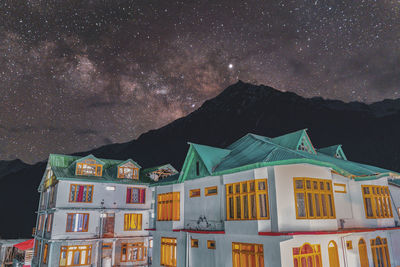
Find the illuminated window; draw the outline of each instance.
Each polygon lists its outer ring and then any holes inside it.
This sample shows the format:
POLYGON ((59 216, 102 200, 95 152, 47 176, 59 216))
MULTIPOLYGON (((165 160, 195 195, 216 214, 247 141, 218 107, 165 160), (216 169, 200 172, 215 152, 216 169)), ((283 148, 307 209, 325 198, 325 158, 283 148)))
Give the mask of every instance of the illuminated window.
POLYGON ((97 164, 95 160, 90 159, 86 159, 84 162, 80 162, 76 164, 76 174, 78 175, 97 176, 102 176, 102 166, 101 164, 97 164))
POLYGON ((296 218, 299 219, 323 219, 328 218, 332 219, 336 218, 335 211, 332 189, 332 182, 329 180, 306 178, 294 178, 294 192, 295 196, 296 218))
POLYGON ((328 246, 329 262, 329 266, 332 267, 340 267, 338 252, 337 246, 336 242, 332 240, 332 241, 329 242, 328 246))
POLYGON ((189 195, 191 198, 194 197, 200 197, 201 194, 200 189, 193 189, 189 191, 189 195))
POLYGON ((379 218, 391 218, 393 217, 388 186, 366 185, 362 185, 362 191, 363 195, 366 218, 370 219, 379 218))
POLYGON ((191 247, 193 247, 198 248, 199 244, 199 240, 197 239, 191 239, 191 247))
POLYGON ((138 179, 138 168, 129 167, 123 166, 119 167, 118 168, 118 178, 133 179, 138 179))
POLYGON ((84 246, 78 245, 80 246, 62 246, 60 250, 60 257, 59 266, 73 266, 90 265, 91 263, 91 254, 92 246, 90 245, 82 245, 84 246))
POLYGON ((93 185, 85 185, 71 184, 70 189, 69 202, 77 202, 90 203, 92 202, 93 190, 93 185))
POLYGON ((180 192, 171 192, 169 193, 159 194, 157 200, 157 220, 162 221, 172 221, 170 220, 179 221, 180 219, 180 192))
POLYGON ((369 263, 367 249, 365 240, 362 237, 359 241, 358 246, 360 262, 361 267, 369 267, 369 263))
POLYGON ((312 245, 308 243, 304 243, 301 247, 294 248, 292 249, 294 262, 294 267, 306 267, 310 266, 315 267, 322 267, 320 245, 312 245))
POLYGON ((263 245, 259 244, 238 243, 234 242, 232 244, 232 255, 233 267, 239 267, 243 266, 254 267, 263 267, 264 265, 263 245))
POLYGON ((66 231, 69 232, 87 232, 88 230, 89 218, 89 214, 87 213, 68 213, 67 216, 67 224, 66 231))
POLYGON ((48 253, 48 246, 47 242, 44 246, 43 259, 43 263, 45 264, 47 263, 48 253))
POLYGON ((39 215, 37 230, 37 231, 41 231, 43 227, 45 216, 46 215, 43 214, 39 215))
POLYGON ((372 250, 374 266, 377 267, 387 267, 391 266, 390 263, 390 258, 388 249, 387 240, 388 239, 384 238, 376 237, 378 238, 370 240, 371 246, 371 250, 372 250))
POLYGON ((51 231, 53 218, 53 213, 52 213, 48 215, 47 224, 46 231, 49 232, 51 231))
POLYGON ((126 203, 131 204, 143 204, 145 203, 146 191, 145 193, 146 189, 144 188, 127 187, 127 194, 126 203))
POLYGON ((166 238, 162 237, 161 240, 161 254, 160 265, 163 266, 177 266, 177 252, 176 248, 177 244, 176 238, 166 238))
POLYGON ((209 187, 205 188, 205 194, 206 196, 217 195, 218 193, 218 187, 216 186, 212 186, 214 187, 209 187))
POLYGON ((147 254, 147 248, 145 247, 143 242, 138 242, 140 243, 122 243, 121 246, 121 262, 131 262, 142 261, 146 260, 147 254))
POLYGON ((349 250, 353 249, 352 242, 353 241, 346 241, 346 246, 348 250, 349 250))
POLYGON ((334 183, 334 192, 337 193, 347 193, 346 186, 346 184, 338 183, 334 183))
POLYGON ((35 238, 34 244, 35 242, 34 253, 35 258, 36 257, 38 253, 38 249, 40 248, 40 241, 36 239, 35 238))
POLYGON ((212 240, 208 240, 207 243, 207 248, 210 249, 216 249, 216 241, 212 240))
POLYGON ((226 185, 226 192, 227 214, 227 220, 256 220, 267 219, 269 218, 268 197, 268 192, 267 179, 256 179, 258 180, 253 180, 229 184, 226 185))
POLYGON ((137 230, 141 230, 142 228, 142 214, 137 214, 131 213, 133 214, 125 214, 124 217, 124 230, 126 231, 137 230))

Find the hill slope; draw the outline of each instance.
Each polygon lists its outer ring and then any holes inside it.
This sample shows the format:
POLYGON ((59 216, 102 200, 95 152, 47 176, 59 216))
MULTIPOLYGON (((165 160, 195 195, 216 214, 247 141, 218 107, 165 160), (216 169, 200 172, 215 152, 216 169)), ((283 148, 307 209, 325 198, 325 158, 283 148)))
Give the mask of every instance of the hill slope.
MULTIPOLYGON (((343 149, 350 160, 366 163, 392 170, 400 171, 400 139, 398 135, 400 128, 400 100, 387 100, 369 105, 355 102, 347 103, 319 98, 306 99, 293 93, 281 92, 266 86, 258 86, 239 82, 224 90, 220 95, 206 102, 196 111, 157 130, 153 130, 141 135, 138 139, 127 143, 107 145, 87 152, 77 153, 77 155, 86 155, 91 153, 98 157, 120 159, 132 158, 144 167, 148 167, 169 162, 179 170, 185 158, 188 141, 220 147, 224 147, 249 132, 270 137, 274 137, 306 127, 313 143, 318 148, 336 144, 343 144, 343 149)), ((38 163, 0 178, 0 203, 10 203, 2 206, 3 214, 7 214, 7 220, 0 220, 0 236, 9 238, 14 237, 29 237, 32 228, 35 224, 35 211, 38 204, 37 188, 45 167, 45 163, 38 163)))

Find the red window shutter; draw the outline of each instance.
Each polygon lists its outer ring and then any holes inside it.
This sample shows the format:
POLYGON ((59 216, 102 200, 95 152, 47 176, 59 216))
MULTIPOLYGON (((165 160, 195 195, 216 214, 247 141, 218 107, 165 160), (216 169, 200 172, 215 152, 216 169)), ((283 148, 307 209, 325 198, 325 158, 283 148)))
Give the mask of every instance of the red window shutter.
POLYGON ((131 193, 132 189, 130 188, 128 188, 127 191, 126 203, 131 203, 131 193))
POLYGON ((145 203, 145 189, 141 189, 140 192, 140 203, 145 203))

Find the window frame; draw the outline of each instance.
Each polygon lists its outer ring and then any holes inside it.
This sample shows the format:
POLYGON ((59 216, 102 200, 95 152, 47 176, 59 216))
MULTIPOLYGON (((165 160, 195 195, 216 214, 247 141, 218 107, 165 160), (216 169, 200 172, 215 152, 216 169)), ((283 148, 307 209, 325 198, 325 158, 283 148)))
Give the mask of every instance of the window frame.
POLYGON ((97 162, 95 160, 91 160, 90 161, 91 162, 96 162, 94 163, 93 163, 86 162, 90 160, 87 160, 83 161, 85 162, 77 162, 76 165, 76 170, 75 174, 77 175, 84 176, 93 176, 100 177, 102 176, 103 166, 102 164, 96 163, 97 162), (87 172, 84 171, 84 165, 91 166, 95 167, 95 172, 94 174, 87 172))
POLYGON ((347 188, 346 184, 342 183, 333 183, 334 187, 341 187, 342 189, 337 188, 337 189, 335 188, 334 192, 337 193, 347 193, 347 188))
POLYGON ((207 248, 210 249, 214 249, 215 251, 216 247, 216 241, 214 240, 207 240, 207 248))
POLYGON ((54 213, 49 213, 48 215, 46 225, 47 223, 46 227, 46 231, 48 232, 51 232, 52 228, 53 219, 54 215, 54 213))
POLYGON ((125 213, 124 216, 124 231, 141 231, 142 229, 142 221, 143 215, 140 213, 125 213), (135 221, 136 228, 131 228, 129 225, 133 224, 132 223, 131 219, 135 221))
POLYGON ((180 219, 180 192, 169 192, 167 193, 158 194, 157 196, 157 221, 179 221, 180 219))
POLYGON ((315 244, 313 245, 307 242, 298 247, 296 247, 292 248, 293 264, 294 267, 300 267, 301 265, 301 259, 305 256, 306 260, 310 257, 311 257, 313 262, 313 266, 316 266, 316 261, 319 261, 319 266, 322 266, 322 264, 321 249, 320 244, 315 244), (312 252, 310 253, 300 253, 302 252, 302 248, 306 246, 306 245, 310 246, 312 248, 312 252), (299 253, 297 254, 294 253, 295 250, 298 250, 299 253), (296 261, 297 259, 297 263, 296 265, 296 261))
POLYGON ((364 205, 364 209, 365 215, 367 219, 380 219, 393 218, 393 213, 391 205, 390 192, 388 186, 374 185, 361 185, 362 196, 364 205), (368 208, 367 199, 370 199, 370 206, 372 213, 371 217, 368 214, 368 208), (368 193, 365 192, 368 190, 368 193), (377 203, 380 202, 380 205, 377 203))
POLYGON ((383 264, 383 266, 388 267, 392 266, 391 265, 390 260, 390 254, 388 249, 387 238, 382 238, 378 236, 374 239, 370 239, 370 244, 374 266, 381 266, 379 265, 378 264, 378 256, 381 254, 379 253, 381 250, 383 259, 379 259, 383 264), (382 241, 380 243, 382 244, 377 244, 377 240, 378 240, 382 241))
POLYGON ((197 239, 191 238, 191 247, 194 248, 198 248, 199 246, 199 239, 197 239))
POLYGON ((209 196, 218 195, 218 186, 212 186, 210 187, 206 187, 205 190, 205 196, 209 196), (210 190, 214 190, 215 188, 216 192, 209 193, 210 190))
POLYGON ((236 242, 232 242, 232 266, 235 267, 240 267, 242 262, 243 258, 255 263, 254 267, 264 267, 264 253, 263 244, 248 243, 236 242), (250 260, 253 259, 253 261, 250 260))
POLYGON ((146 204, 146 188, 138 187, 127 187, 126 194, 126 204, 146 204), (142 201, 141 203, 139 198, 139 202, 134 202, 132 201, 133 197, 133 195, 132 193, 135 188, 135 190, 137 189, 139 190, 138 194, 140 199, 140 192, 142 191, 144 193, 143 202, 142 201), (129 194, 129 189, 131 189, 130 193, 130 197, 129 194), (129 198, 129 202, 128 200, 129 198))
MULTIPOLYGON (((59 266, 79 266, 89 265, 91 264, 92 250, 92 245, 72 245, 70 246, 62 246, 60 247, 59 266), (85 262, 84 264, 78 263, 80 264, 73 264, 74 260, 75 252, 79 250, 79 259, 81 256, 83 251, 86 251, 85 256, 85 262), (68 265, 68 259, 69 251, 72 251, 72 261, 71 259, 72 264, 68 265), (63 252, 65 252, 65 264, 62 265, 61 263, 63 252), (81 248, 84 247, 86 248, 81 248)), ((81 263, 81 258, 80 261, 81 263)))
POLYGON ((71 203, 93 203, 93 197, 94 189, 94 185, 88 184, 70 184, 70 188, 69 197, 68 201, 71 203), (72 200, 71 196, 72 194, 72 187, 75 186, 74 196, 73 199, 77 199, 77 194, 79 194, 78 189, 81 186, 86 187, 86 198, 83 198, 87 200, 85 201, 72 200), (90 201, 86 201, 89 199, 89 190, 90 192, 90 201), (91 190, 88 189, 91 188, 91 190))
POLYGON ((270 218, 269 196, 268 189, 268 179, 253 179, 239 182, 231 183, 225 185, 226 191, 225 190, 226 200, 226 217, 228 221, 247 220, 269 220, 270 218), (265 210, 261 213, 260 200, 262 201, 262 196, 264 196, 265 202, 265 210), (247 199, 247 210, 248 216, 246 219, 245 214, 245 199, 247 199), (264 182, 265 188, 260 190, 259 183, 261 183, 264 182), (233 216, 231 216, 230 205, 233 202, 233 216), (240 218, 238 215, 239 208, 238 210, 239 203, 240 201, 240 218), (263 217, 261 216, 264 211, 267 215, 263 217), (252 203, 254 206, 254 211, 252 208, 252 203), (255 211, 255 216, 251 213, 255 211), (251 189, 253 185, 253 191, 251 189), (244 188, 247 188, 245 192, 244 188), (239 187, 239 193, 238 190, 238 185, 239 187))
POLYGON ((326 179, 303 177, 293 177, 293 184, 294 202, 296 213, 296 219, 302 219, 306 220, 315 219, 336 219, 336 214, 334 198, 333 191, 332 180, 326 179), (304 200, 305 212, 305 216, 299 216, 298 201, 297 194, 303 194, 304 200), (316 195, 318 195, 319 215, 318 217, 317 213, 316 195), (297 188, 296 181, 302 181, 302 188, 297 188), (309 207, 310 203, 310 195, 311 193, 312 214, 309 207), (326 215, 324 215, 323 203, 325 199, 325 207, 326 215), (308 181, 311 187, 307 189, 308 185, 308 181), (315 189, 315 182, 317 185, 317 189, 315 189), (323 185, 323 189, 321 189, 321 184, 323 185))
POLYGON ((48 258, 47 260, 48 256, 48 243, 45 243, 44 247, 43 256, 42 262, 45 264, 47 264, 48 258))
POLYGON ((160 265, 163 266, 171 266, 176 267, 177 265, 177 238, 167 237, 161 237, 160 256, 160 265))
POLYGON ((200 188, 198 189, 193 189, 189 190, 189 196, 190 198, 201 197, 201 190, 200 188), (198 196, 197 194, 198 192, 198 196))
POLYGON ((77 232, 75 233, 82 232, 88 232, 89 222, 89 213, 67 213, 66 228, 66 232, 77 232), (83 223, 82 230, 80 231, 75 231, 73 230, 74 220, 75 222, 74 216, 76 216, 77 215, 83 215, 82 220, 83 220, 82 225, 83 223), (70 221, 69 218, 71 215, 72 217, 72 219, 70 221), (86 218, 86 224, 84 224, 85 220, 85 216, 86 218), (71 222, 71 224, 69 227, 68 223, 71 222), (83 226, 85 225, 86 227, 83 226))
POLYGON ((147 258, 147 247, 144 246, 144 242, 135 242, 133 243, 121 243, 120 262, 138 262, 145 261, 147 258), (136 248, 141 251, 141 257, 137 257, 137 259, 130 260, 129 261, 127 256, 128 250, 128 249, 132 249, 136 248), (123 252, 124 246, 126 250, 125 259, 124 261, 123 257, 124 255, 123 252))
POLYGON ((127 179, 138 180, 139 178, 139 168, 135 167, 122 166, 118 166, 117 174, 117 178, 120 179, 127 179), (120 174, 120 169, 131 169, 132 171, 132 177, 124 177, 124 176, 120 174))

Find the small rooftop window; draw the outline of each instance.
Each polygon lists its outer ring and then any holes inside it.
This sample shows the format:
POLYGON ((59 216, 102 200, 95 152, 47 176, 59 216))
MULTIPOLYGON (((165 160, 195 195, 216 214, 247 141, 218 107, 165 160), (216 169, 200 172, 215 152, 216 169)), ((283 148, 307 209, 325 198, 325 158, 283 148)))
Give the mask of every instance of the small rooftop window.
POLYGON ((118 178, 129 179, 138 179, 138 168, 137 168, 132 164, 125 164, 127 165, 119 166, 118 169, 118 178))
POLYGON ((76 174, 79 175, 98 176, 102 176, 102 166, 101 164, 97 164, 95 160, 91 159, 87 159, 83 162, 78 162, 76 165, 76 174))

